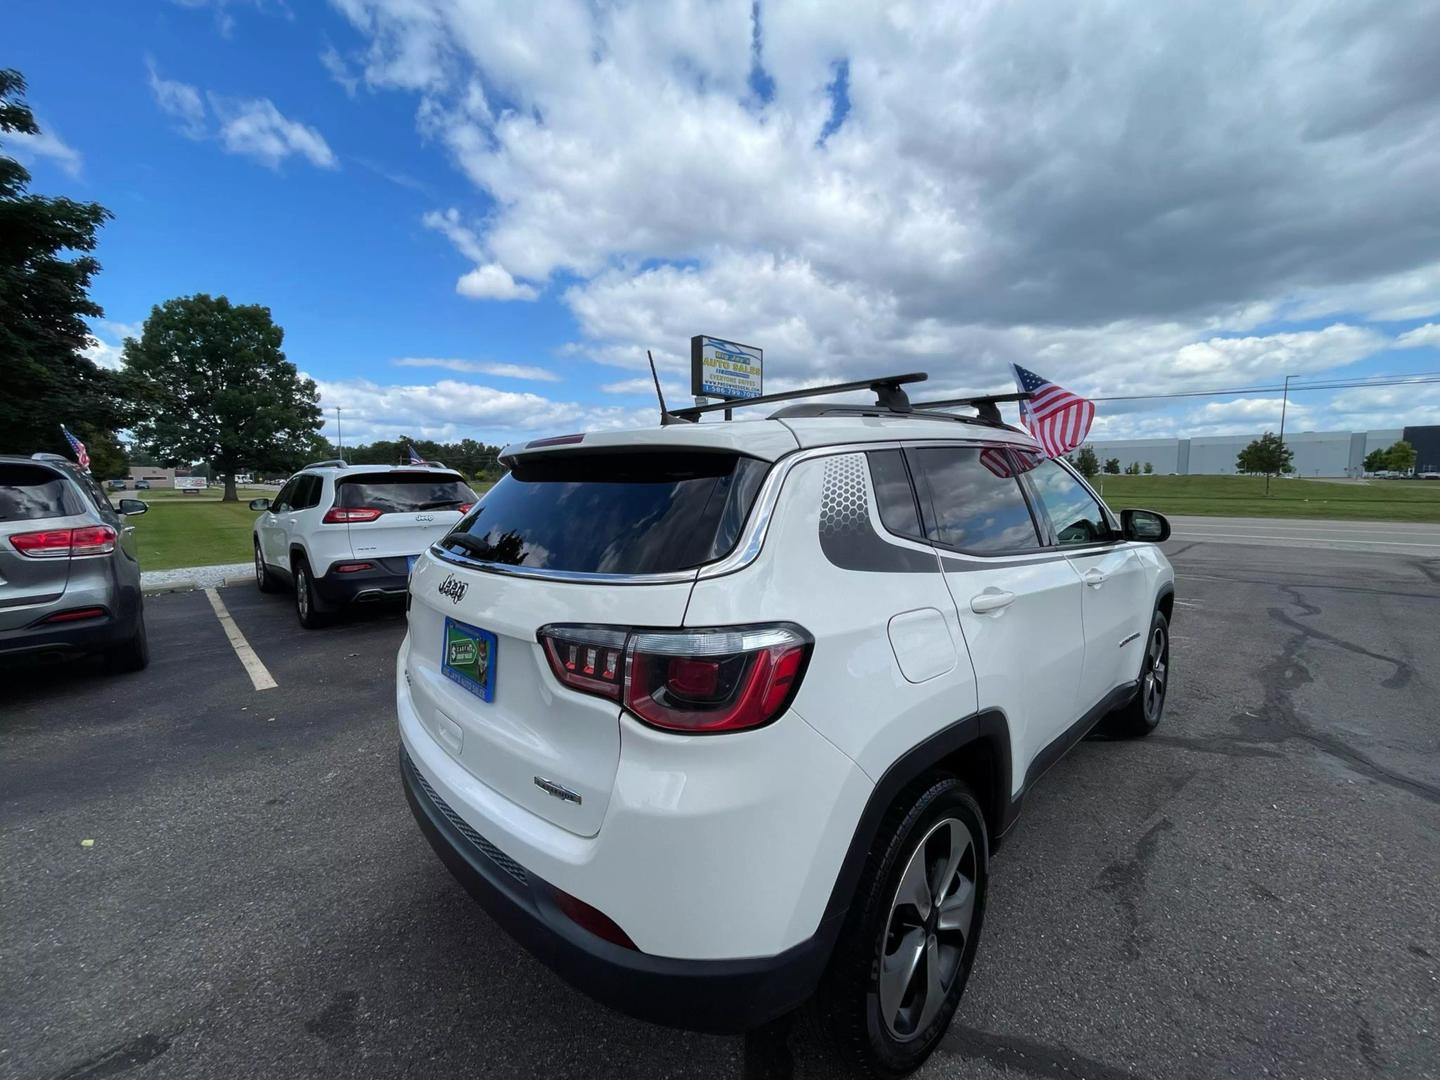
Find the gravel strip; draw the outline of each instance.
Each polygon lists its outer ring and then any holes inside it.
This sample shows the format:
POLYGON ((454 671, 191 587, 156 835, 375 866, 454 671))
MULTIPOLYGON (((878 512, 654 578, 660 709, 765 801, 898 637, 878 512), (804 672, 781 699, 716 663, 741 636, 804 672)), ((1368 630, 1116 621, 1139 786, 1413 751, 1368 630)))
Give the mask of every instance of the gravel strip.
POLYGON ((225 564, 142 572, 142 588, 148 589, 182 588, 187 587, 202 588, 223 586, 227 577, 254 574, 251 562, 233 564, 225 564))

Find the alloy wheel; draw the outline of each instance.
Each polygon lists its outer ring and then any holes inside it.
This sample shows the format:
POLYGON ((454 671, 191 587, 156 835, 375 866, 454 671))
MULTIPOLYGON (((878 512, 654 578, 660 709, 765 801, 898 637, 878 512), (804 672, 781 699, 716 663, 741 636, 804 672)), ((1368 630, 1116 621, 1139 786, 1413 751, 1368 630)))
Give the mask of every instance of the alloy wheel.
POLYGON ((882 942, 877 989, 882 1020, 893 1037, 902 1042, 918 1037, 938 1014, 961 973, 961 967, 974 923, 978 858, 975 840, 967 824, 951 816, 934 825, 913 851, 896 889, 882 942))
POLYGON ((304 567, 297 567, 295 573, 296 597, 297 610, 302 620, 308 617, 310 603, 308 578, 304 567))
POLYGON ((255 574, 257 585, 262 588, 265 586, 265 568, 263 559, 260 548, 256 546, 254 551, 255 569, 255 574))
POLYGON ((1154 626, 1147 649, 1147 670, 1144 677, 1142 689, 1144 713, 1147 721, 1153 723, 1158 721, 1163 708, 1168 670, 1168 643, 1164 627, 1154 626))

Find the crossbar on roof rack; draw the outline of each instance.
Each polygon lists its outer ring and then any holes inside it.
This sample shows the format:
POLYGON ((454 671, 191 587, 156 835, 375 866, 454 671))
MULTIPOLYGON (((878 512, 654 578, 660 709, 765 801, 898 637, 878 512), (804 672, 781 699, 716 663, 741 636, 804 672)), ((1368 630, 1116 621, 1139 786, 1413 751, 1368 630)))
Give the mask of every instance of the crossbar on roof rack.
POLYGON ((964 406, 975 407, 980 419, 996 423, 1002 423, 998 405, 1007 402, 1018 402, 1028 400, 1034 395, 1028 392, 976 396, 963 398, 945 399, 915 403, 913 407, 918 410, 933 410, 964 406))
POLYGON ((869 389, 877 394, 876 405, 894 412, 909 413, 912 407, 902 385, 926 380, 929 376, 922 371, 808 388, 745 399, 732 399, 672 411, 670 415, 694 422, 701 414, 754 405, 769 404, 801 398, 850 392, 869 389))

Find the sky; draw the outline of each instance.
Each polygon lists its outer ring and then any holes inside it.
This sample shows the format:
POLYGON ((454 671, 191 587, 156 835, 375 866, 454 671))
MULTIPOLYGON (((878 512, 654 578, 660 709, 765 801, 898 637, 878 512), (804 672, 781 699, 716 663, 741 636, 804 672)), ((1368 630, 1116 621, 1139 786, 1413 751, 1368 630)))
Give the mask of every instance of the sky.
MULTIPOLYGON (((1092 3, 612 2, 437 0, 9 0, 0 63, 22 71, 42 135, 0 141, 34 173, 33 191, 101 202, 115 214, 99 240, 94 358, 112 367, 155 303, 201 291, 268 306, 285 332, 287 357, 318 382, 332 439, 338 405, 346 443, 402 435, 505 443, 542 434, 655 424, 657 413, 644 354, 653 349, 670 404, 687 399, 689 336, 703 332, 763 347, 767 392, 902 371, 929 371, 928 397, 1013 389, 1012 361, 1084 395, 1111 396, 1274 385, 1293 375, 1286 430, 1361 430, 1440 422, 1440 384, 1305 392, 1305 382, 1440 370, 1440 4, 1375 0, 1334 3, 1092 3)), ((1282 395, 1261 389, 1241 396, 1100 403, 1093 435, 1108 438, 1257 432, 1278 427, 1282 395)))

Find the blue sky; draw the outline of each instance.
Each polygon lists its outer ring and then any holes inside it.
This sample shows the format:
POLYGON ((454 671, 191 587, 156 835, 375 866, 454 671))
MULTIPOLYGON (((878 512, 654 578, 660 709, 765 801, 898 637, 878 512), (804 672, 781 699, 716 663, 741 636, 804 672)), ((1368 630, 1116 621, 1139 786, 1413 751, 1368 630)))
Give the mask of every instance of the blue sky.
MULTIPOLYGON (((45 139, 6 142, 33 169, 35 191, 99 200, 116 214, 101 237, 96 358, 113 364, 118 342, 162 299, 202 291, 271 306, 292 360, 320 382, 326 405, 343 405, 350 438, 412 433, 503 441, 536 433, 651 422, 643 349, 655 349, 670 396, 683 397, 688 335, 710 332, 765 346, 770 390, 912 368, 930 370, 936 393, 1004 386, 1012 359, 1084 393, 1122 394, 1440 370, 1440 235, 1433 183, 1440 170, 1440 104, 1420 46, 1440 32, 1432 13, 1361 4, 1363 34, 1319 5, 1278 12, 1247 5, 1135 13, 1099 4, 1063 15, 1031 3, 894 6, 883 12, 736 3, 455 5, 419 0, 18 3, 7 6, 8 63, 23 71, 45 139)), ((1274 426, 1279 397, 1261 392, 1236 398, 1101 406, 1097 435, 1208 434, 1274 426)), ((1440 422, 1440 386, 1298 395, 1286 423, 1302 430, 1440 422)))

